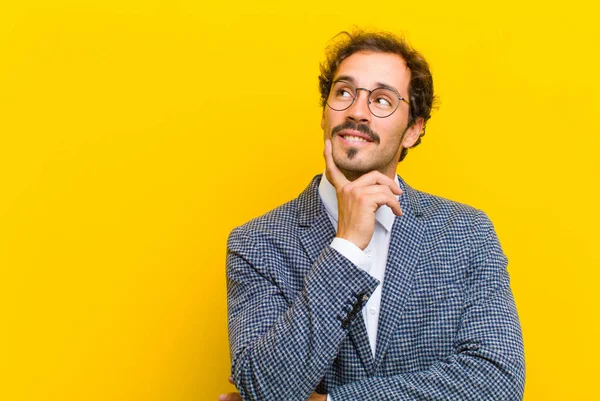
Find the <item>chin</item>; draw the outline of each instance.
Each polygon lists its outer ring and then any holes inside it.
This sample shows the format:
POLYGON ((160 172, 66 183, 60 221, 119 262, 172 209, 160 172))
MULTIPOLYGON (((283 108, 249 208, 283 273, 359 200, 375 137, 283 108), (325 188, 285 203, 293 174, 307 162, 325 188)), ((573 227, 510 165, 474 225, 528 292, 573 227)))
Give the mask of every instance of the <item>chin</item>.
POLYGON ((373 166, 366 165, 360 161, 351 161, 346 159, 339 162, 334 160, 339 169, 346 175, 359 176, 367 173, 375 169, 373 166))

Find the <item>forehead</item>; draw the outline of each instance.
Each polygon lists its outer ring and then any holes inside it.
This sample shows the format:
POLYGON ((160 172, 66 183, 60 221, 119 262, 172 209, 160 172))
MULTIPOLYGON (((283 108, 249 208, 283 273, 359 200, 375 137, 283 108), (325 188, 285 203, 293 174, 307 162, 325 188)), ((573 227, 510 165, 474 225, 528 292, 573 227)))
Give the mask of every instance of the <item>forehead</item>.
POLYGON ((393 87, 400 93, 408 94, 408 88, 410 80, 410 71, 407 67, 403 58, 396 54, 375 52, 357 52, 345 59, 340 65, 334 77, 334 81, 340 76, 346 76, 351 77, 357 86, 364 87, 371 89, 382 84, 393 87))

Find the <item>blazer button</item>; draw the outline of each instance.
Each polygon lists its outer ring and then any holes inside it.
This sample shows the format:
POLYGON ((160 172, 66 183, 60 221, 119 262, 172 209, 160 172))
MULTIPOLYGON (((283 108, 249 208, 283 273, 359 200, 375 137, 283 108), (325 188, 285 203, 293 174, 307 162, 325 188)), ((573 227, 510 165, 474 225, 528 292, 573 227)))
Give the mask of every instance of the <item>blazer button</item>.
POLYGON ((348 318, 347 318, 343 320, 341 326, 343 329, 347 329, 349 327, 350 323, 350 319, 348 318))
POLYGON ((359 303, 362 303, 368 301, 369 297, 367 294, 363 293, 358 293, 357 295, 356 293, 356 298, 359 303))

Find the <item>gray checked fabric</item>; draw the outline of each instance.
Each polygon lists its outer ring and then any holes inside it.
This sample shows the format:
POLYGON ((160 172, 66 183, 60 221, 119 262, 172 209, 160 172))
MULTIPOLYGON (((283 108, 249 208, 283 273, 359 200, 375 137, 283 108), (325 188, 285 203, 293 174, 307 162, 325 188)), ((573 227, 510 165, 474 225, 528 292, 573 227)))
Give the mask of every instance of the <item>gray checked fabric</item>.
POLYGON ((330 394, 334 401, 397 400, 521 400, 523 395, 525 364, 521 330, 506 270, 507 260, 500 246, 492 224, 484 213, 470 207, 412 189, 400 178, 400 185, 404 192, 400 199, 404 215, 395 219, 385 275, 375 357, 371 351, 361 309, 379 283, 329 246, 336 233, 317 193, 320 176, 316 176, 300 197, 232 231, 228 241, 227 262, 228 320, 233 379, 243 400, 305 401, 313 391, 330 394))

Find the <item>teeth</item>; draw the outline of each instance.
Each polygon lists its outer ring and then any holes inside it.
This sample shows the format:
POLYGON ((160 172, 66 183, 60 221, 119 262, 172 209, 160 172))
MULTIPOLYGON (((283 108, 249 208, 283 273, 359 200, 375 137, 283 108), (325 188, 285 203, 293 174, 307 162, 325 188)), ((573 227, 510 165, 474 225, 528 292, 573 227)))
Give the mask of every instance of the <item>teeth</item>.
POLYGON ((364 138, 359 137, 355 136, 346 135, 345 137, 344 135, 344 139, 348 141, 367 142, 364 138))

